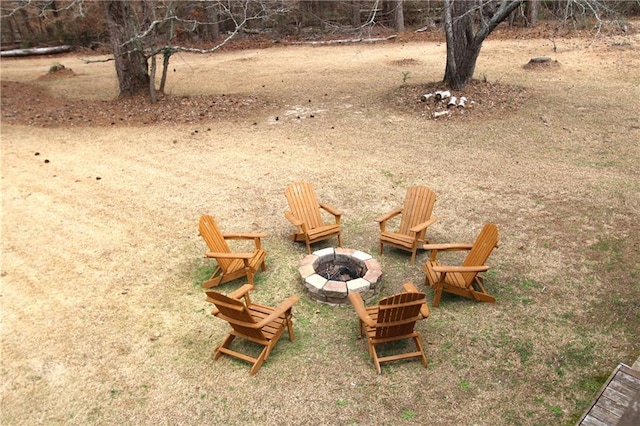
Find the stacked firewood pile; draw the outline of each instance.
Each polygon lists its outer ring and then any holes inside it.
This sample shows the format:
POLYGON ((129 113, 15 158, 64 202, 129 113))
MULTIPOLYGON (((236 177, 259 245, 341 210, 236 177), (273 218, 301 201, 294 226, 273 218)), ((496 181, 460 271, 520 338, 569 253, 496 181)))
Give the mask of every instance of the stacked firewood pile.
POLYGON ((450 115, 454 109, 463 109, 474 104, 474 101, 470 101, 466 96, 453 96, 449 90, 444 90, 442 91, 437 91, 430 93, 423 94, 420 98, 420 102, 428 102, 435 103, 436 109, 433 113, 433 118, 437 118, 450 115))

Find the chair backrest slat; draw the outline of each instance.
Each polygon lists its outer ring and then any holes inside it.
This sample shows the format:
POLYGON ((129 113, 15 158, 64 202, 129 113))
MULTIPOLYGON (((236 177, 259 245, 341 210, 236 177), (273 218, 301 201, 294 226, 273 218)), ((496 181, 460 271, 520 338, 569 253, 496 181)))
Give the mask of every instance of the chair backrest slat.
MULTIPOLYGON (((481 266, 485 264, 493 249, 497 246, 499 235, 497 225, 489 223, 484 225, 484 226, 462 264, 462 266, 481 266)), ((475 273, 463 273, 464 278, 467 285, 470 285, 477 274, 475 273)))
POLYGON ((433 208, 436 200, 436 194, 429 188, 425 186, 408 187, 404 203, 399 232, 405 235, 410 235, 409 229, 428 220, 432 215, 433 208))
MULTIPOLYGON (((206 243, 210 251, 214 252, 229 253, 231 252, 229 247, 216 223, 215 219, 211 216, 207 215, 202 215, 199 222, 199 231, 206 243)), ((216 259, 221 268, 226 271, 233 260, 231 259, 216 259)))
POLYGON ((209 290, 206 294, 218 309, 220 318, 228 321, 234 330, 241 335, 260 340, 267 340, 261 330, 250 326, 256 323, 247 306, 240 300, 231 298, 221 293, 209 290))
POLYGON ((380 338, 398 336, 413 333, 416 321, 420 319, 420 310, 422 305, 426 303, 426 298, 425 293, 419 292, 403 292, 386 298, 381 300, 378 306, 378 312, 376 328, 376 337, 380 338))
POLYGON ((294 216, 303 221, 309 229, 314 229, 319 227, 323 224, 320 212, 320 208, 313 186, 305 182, 296 182, 286 188, 285 193, 289 206, 294 216))

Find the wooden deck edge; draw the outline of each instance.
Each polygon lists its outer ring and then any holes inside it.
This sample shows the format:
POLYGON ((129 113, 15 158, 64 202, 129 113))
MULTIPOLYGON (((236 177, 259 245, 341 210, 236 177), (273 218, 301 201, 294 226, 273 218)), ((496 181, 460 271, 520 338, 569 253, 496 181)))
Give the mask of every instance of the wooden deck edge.
POLYGON ((631 368, 635 370, 640 371, 640 355, 636 361, 635 361, 631 367, 631 368))
POLYGON ((582 425, 585 419, 589 414, 594 406, 597 404, 598 400, 620 368, 622 364, 618 364, 614 369, 608 378, 601 387, 596 396, 592 400, 592 401, 585 411, 576 424, 576 426, 582 425))
POLYGON ((607 388, 613 379, 620 370, 635 377, 640 378, 640 356, 633 364, 631 367, 623 363, 619 363, 614 369, 597 394, 593 399, 591 403, 584 413, 580 418, 576 424, 576 426, 582 425, 585 420, 590 413, 593 408, 598 402, 599 399, 607 388))

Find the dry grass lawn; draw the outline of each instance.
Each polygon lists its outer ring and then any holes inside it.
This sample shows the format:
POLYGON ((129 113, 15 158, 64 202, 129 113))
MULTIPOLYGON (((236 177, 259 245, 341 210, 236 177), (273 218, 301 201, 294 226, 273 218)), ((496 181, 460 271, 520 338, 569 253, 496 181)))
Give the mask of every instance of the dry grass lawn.
MULTIPOLYGON (((557 40, 544 39, 486 41, 477 65, 477 77, 499 87, 517 87, 517 96, 492 104, 490 93, 462 114, 434 120, 416 99, 422 84, 439 81, 445 68, 444 43, 416 42, 322 47, 292 46, 173 57, 167 90, 172 96, 225 95, 260 99, 259 105, 219 118, 145 124, 125 119, 111 126, 88 123, 16 124, 3 112, 1 135, 2 161, 1 424, 394 424, 531 425, 572 424, 582 413, 606 377, 619 362, 632 363, 640 354, 639 218, 640 214, 640 36, 557 40), (292 228, 284 217, 284 187, 296 180, 312 181, 321 200, 343 209, 344 246, 368 251, 379 259, 384 269, 382 296, 394 293, 408 280, 424 289, 421 264, 429 255, 422 251, 413 267, 406 253, 391 249, 377 255, 377 226, 373 218, 401 204, 407 185, 426 184, 439 195, 434 211, 440 220, 427 231, 431 242, 471 242, 484 223, 493 221, 500 228, 501 244, 489 260, 488 287, 499 302, 486 305, 448 295, 420 326, 430 366, 425 370, 418 361, 393 363, 377 376, 363 342, 356 339, 357 320, 352 308, 320 306, 308 300, 295 269, 306 250, 286 239, 292 228), (259 275, 253 299, 272 306, 293 293, 302 298, 294 309, 295 343, 283 338, 257 376, 248 376, 249 365, 226 358, 213 362, 211 352, 227 332, 228 324, 211 316, 200 283, 215 264, 201 257, 206 250, 196 228, 202 213, 214 214, 224 231, 266 231, 267 272, 259 275), (543 55, 558 61, 557 67, 524 69, 530 58, 543 55)), ((33 83, 65 101, 114 99, 117 87, 112 63, 85 64, 77 55, 1 61, 2 82, 33 83), (41 78, 55 61, 73 70, 75 76, 61 79, 41 78)), ((240 281, 219 287, 227 293, 241 285, 240 281)))

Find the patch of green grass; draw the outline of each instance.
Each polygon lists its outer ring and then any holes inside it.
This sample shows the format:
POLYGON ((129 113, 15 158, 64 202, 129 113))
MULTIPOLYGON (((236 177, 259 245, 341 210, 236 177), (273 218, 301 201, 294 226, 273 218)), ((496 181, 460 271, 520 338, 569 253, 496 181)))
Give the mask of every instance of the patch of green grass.
POLYGON ((416 414, 415 413, 413 410, 408 410, 406 409, 401 412, 401 418, 404 420, 410 420, 414 419, 416 414))
POLYGON ((493 269, 490 269, 482 274, 485 283, 487 284, 491 284, 499 282, 497 270, 493 269))
POLYGON ((346 399, 340 398, 342 399, 338 399, 336 403, 337 406, 343 408, 341 407, 346 407, 348 405, 348 401, 346 399))
POLYGON ((594 393, 598 391, 609 377, 609 375, 597 375, 583 378, 578 382, 578 386, 583 389, 589 393, 594 393))
POLYGON ((545 397, 536 397, 534 400, 535 403, 543 406, 551 412, 554 416, 554 417, 558 418, 562 417, 564 413, 561 407, 549 403, 543 398, 545 397))
POLYGON ((562 417, 563 413, 563 410, 558 406, 550 406, 549 409, 553 415, 557 418, 558 418, 562 417))
POLYGON ((214 272, 215 268, 215 264, 213 265, 203 265, 199 266, 193 271, 192 278, 193 287, 200 287, 204 281, 208 280, 214 272))
POLYGON ((392 181, 392 185, 394 188, 398 187, 402 185, 404 181, 404 178, 395 175, 393 172, 389 171, 382 171, 383 176, 387 178, 392 181))
POLYGON ((623 244, 620 240, 613 238, 603 238, 589 247, 595 251, 599 251, 607 254, 606 258, 603 260, 607 271, 612 271, 619 267, 619 265, 624 263, 622 246, 623 244))
POLYGON ((555 354, 552 355, 553 361, 547 364, 555 365, 554 370, 558 377, 562 378, 566 376, 568 372, 574 371, 578 371, 586 365, 592 365, 595 356, 594 353, 593 345, 587 342, 580 342, 578 343, 571 343, 560 346, 555 354))
POLYGON ((561 318, 565 320, 568 320, 574 317, 574 313, 572 312, 566 312, 562 314, 561 313, 561 318))
POLYGON ((525 364, 533 354, 533 343, 529 341, 521 342, 517 341, 519 342, 515 342, 515 349, 516 353, 518 353, 521 363, 525 364))
POLYGON ((539 289, 543 287, 543 285, 533 280, 527 280, 527 279, 520 282, 520 286, 524 288, 534 288, 539 289))
POLYGON ((589 163, 590 166, 598 169, 605 168, 615 167, 618 163, 615 161, 609 160, 611 161, 603 161, 593 162, 589 163))
POLYGON ((460 386, 461 390, 466 391, 470 390, 471 386, 471 383, 465 380, 460 380, 459 383, 459 388, 460 386))

